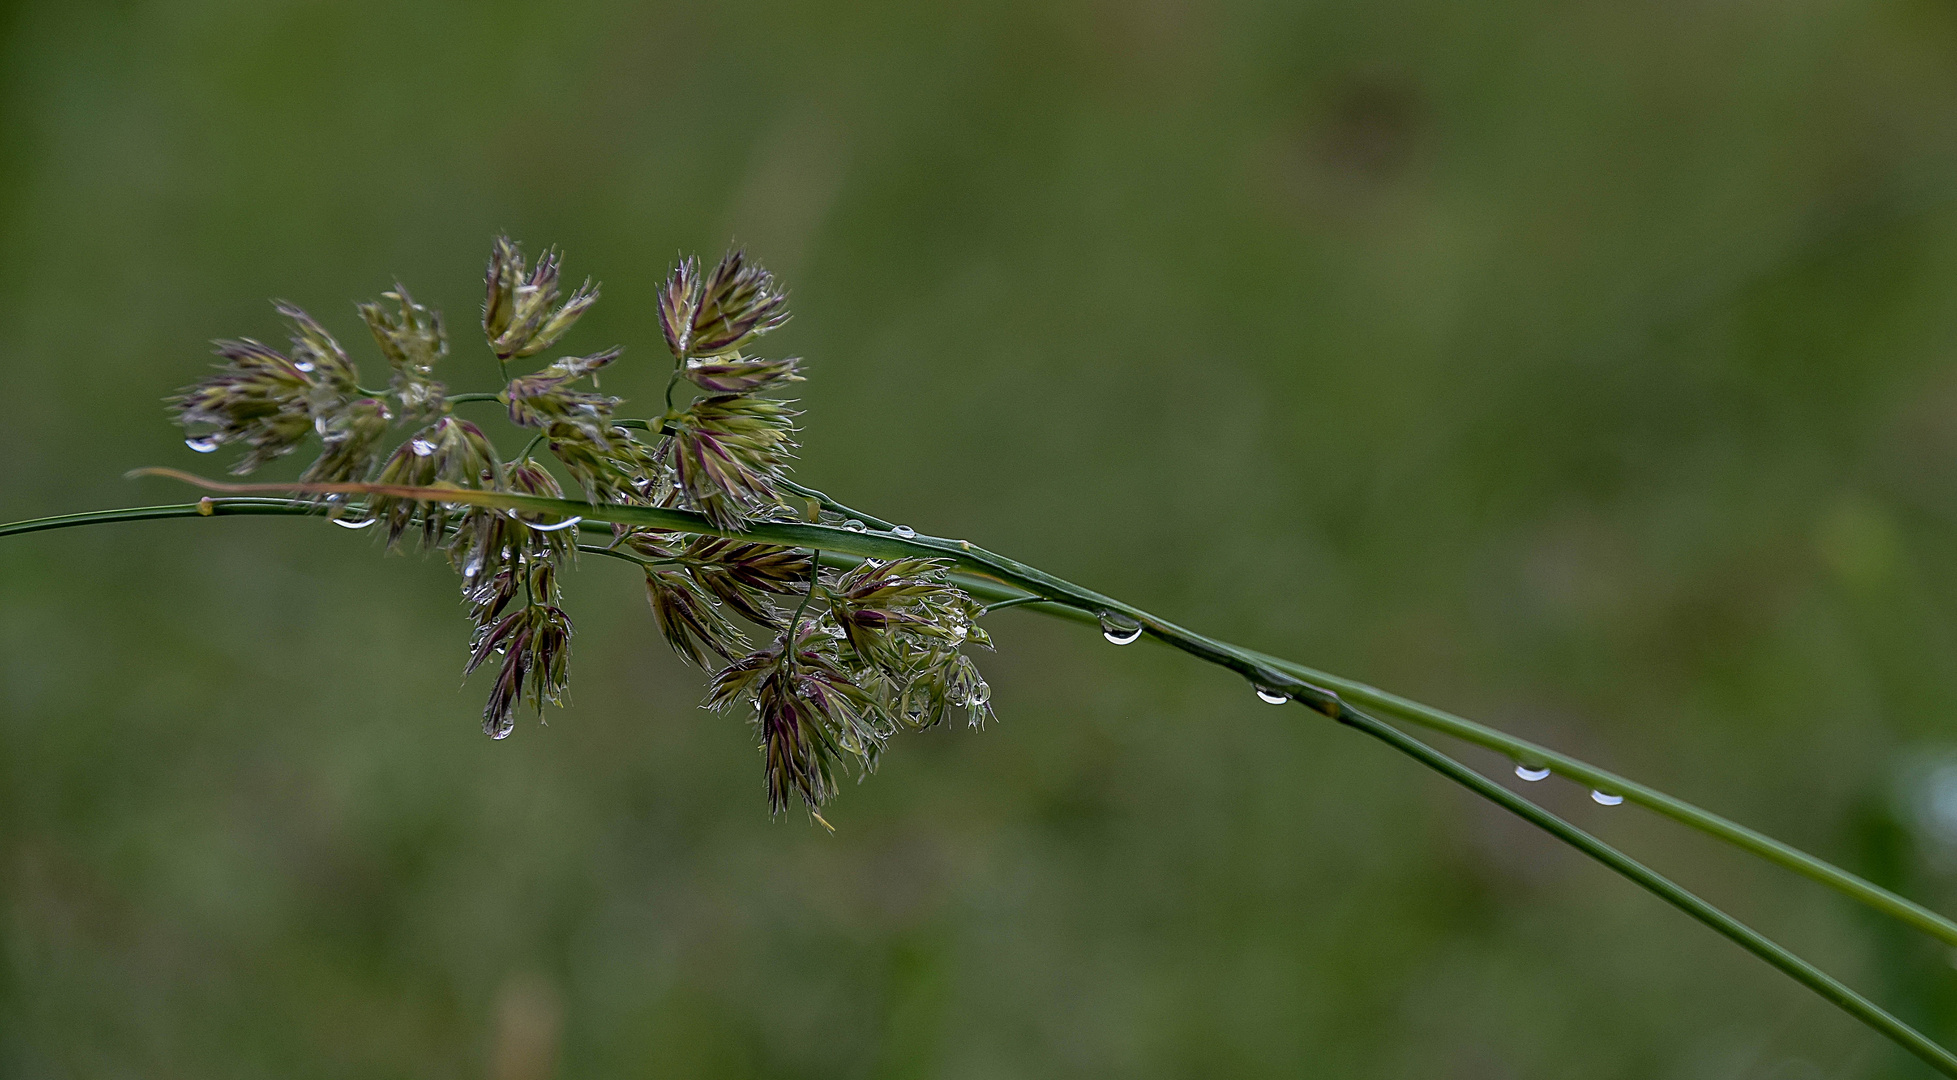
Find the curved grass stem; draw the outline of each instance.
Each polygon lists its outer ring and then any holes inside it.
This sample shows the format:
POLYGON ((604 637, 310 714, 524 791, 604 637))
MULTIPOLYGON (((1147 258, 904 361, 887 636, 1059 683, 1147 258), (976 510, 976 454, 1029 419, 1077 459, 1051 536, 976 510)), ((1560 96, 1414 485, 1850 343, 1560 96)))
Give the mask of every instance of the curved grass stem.
MULTIPOLYGON (((1957 1077, 1957 1057, 1848 988, 1710 904, 1575 826, 1351 704, 1360 703, 1562 773, 1607 793, 1617 794, 1812 878, 1948 942, 1957 943, 1957 924, 1824 861, 1670 796, 1562 754, 1371 687, 1197 634, 1139 609, 961 540, 894 533, 890 524, 835 502, 819 491, 790 484, 792 490, 881 531, 865 532, 800 522, 757 522, 741 534, 715 528, 698 514, 666 508, 592 503, 492 491, 365 484, 223 484, 172 470, 142 470, 233 495, 275 492, 309 494, 380 495, 434 502, 457 502, 665 530, 745 539, 819 551, 824 559, 925 557, 947 559, 976 598, 1089 622, 1110 611, 1133 620, 1158 641, 1238 673, 1262 689, 1279 693, 1387 744, 1536 824, 1728 937, 1949 1076, 1957 1077)), ((0 525, 0 536, 91 524, 175 517, 318 513, 316 506, 287 499, 225 497, 185 504, 102 511, 0 525)))
MULTIPOLYGON (((1351 701, 1506 755, 1525 765, 1550 768, 1556 774, 1625 799, 1834 889, 1953 947, 1957 947, 1957 923, 1844 869, 1703 808, 1584 761, 1453 714, 1355 681, 1252 650, 1238 650, 1244 658, 1331 691, 1351 701)), ((976 597, 995 603, 1038 603, 1046 594, 1035 589, 1013 590, 970 579, 964 584, 976 597)), ((826 510, 867 520, 860 511, 836 501, 819 491, 790 483, 792 491, 820 500, 826 510)), ((1091 608, 1046 602, 1041 605, 1046 613, 1093 623, 1098 618, 1091 608)))
POLYGON ((1746 949, 1948 1076, 1957 1077, 1957 1056, 1860 994, 1728 914, 1588 832, 1417 739, 1365 713, 1347 706, 1341 709, 1338 721, 1381 741, 1559 838, 1746 949))

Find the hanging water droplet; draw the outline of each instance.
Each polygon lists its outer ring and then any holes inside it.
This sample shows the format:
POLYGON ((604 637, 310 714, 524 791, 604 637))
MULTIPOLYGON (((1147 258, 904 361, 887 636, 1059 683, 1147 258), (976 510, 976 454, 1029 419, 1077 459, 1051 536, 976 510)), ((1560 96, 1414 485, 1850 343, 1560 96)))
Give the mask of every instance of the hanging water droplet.
POLYGON ((1524 781, 1535 782, 1545 779, 1552 774, 1552 770, 1546 767, 1537 768, 1518 762, 1515 768, 1515 775, 1524 781))
POLYGON ((206 436, 204 437, 193 437, 185 439, 185 445, 190 449, 199 453, 211 453, 218 449, 220 442, 215 436, 206 436))
POLYGON ((864 522, 853 518, 845 521, 842 526, 845 530, 859 533, 867 531, 864 522))
POLYGON ((1613 806, 1620 805, 1624 800, 1623 796, 1593 789, 1591 796, 1594 802, 1604 806, 1613 806))
POLYGON ((1143 631, 1142 625, 1133 619, 1115 612, 1105 612, 1100 615, 1099 622, 1105 639, 1113 645, 1128 645, 1138 640, 1143 631))
POLYGON ((1279 690, 1258 685, 1255 689, 1257 697, 1262 701, 1268 704, 1279 705, 1287 703, 1290 699, 1289 695, 1279 690))
POLYGON ((432 455, 437 447, 434 443, 424 438, 416 437, 409 444, 412 452, 417 456, 426 457, 432 455))
POLYGON ((915 529, 906 525, 896 525, 890 530, 893 535, 903 539, 913 539, 917 535, 915 529))
POLYGON ((538 531, 553 532, 569 528, 577 525, 583 520, 581 516, 572 516, 559 523, 547 525, 541 524, 531 524, 531 528, 538 531))
POLYGON ((299 371, 303 373, 309 373, 315 370, 316 365, 312 361, 301 360, 294 363, 294 367, 299 371))
POLYGON ((332 518, 335 524, 351 530, 357 530, 366 528, 374 524, 379 519, 371 518, 359 521, 350 521, 344 518, 332 518))
POLYGON ((484 566, 484 554, 479 550, 471 553, 463 568, 463 576, 467 579, 472 579, 478 575, 484 566))
POLYGON ((514 721, 499 723, 491 730, 486 733, 494 740, 505 740, 514 730, 514 721))

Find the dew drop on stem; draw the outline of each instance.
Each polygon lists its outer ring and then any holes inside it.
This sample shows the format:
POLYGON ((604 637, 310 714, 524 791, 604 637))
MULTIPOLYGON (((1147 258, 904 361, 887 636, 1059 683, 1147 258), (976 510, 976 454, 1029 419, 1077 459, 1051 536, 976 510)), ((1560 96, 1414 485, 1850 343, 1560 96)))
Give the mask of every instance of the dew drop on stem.
POLYGON ((190 449, 199 453, 211 453, 218 449, 220 442, 214 437, 193 437, 185 439, 185 445, 190 449))
POLYGON ((1287 703, 1290 699, 1288 694, 1272 688, 1257 685, 1255 689, 1258 698, 1267 704, 1280 705, 1287 703))
POLYGON ((894 536, 903 539, 912 539, 916 537, 917 533, 912 527, 900 524, 892 527, 891 532, 894 536))
POLYGON ((531 524, 529 527, 537 531, 551 532, 558 531, 578 525, 583 520, 581 516, 573 516, 560 522, 548 525, 540 524, 531 524))
POLYGON ((853 518, 845 521, 842 526, 845 530, 853 532, 861 533, 866 531, 866 526, 864 522, 853 518))
POLYGON ((417 437, 410 442, 410 449, 416 456, 425 457, 432 455, 436 449, 436 444, 424 438, 417 437))
POLYGON ((1114 645, 1126 645, 1134 643, 1142 634, 1143 628, 1140 623, 1126 616, 1113 612, 1103 612, 1098 619, 1105 639, 1114 645))
POLYGON ((1593 789, 1591 793, 1592 800, 1602 806, 1616 806, 1624 803, 1624 796, 1608 793, 1598 789, 1593 789))
POLYGON ((1527 764, 1518 762, 1515 768, 1515 775, 1524 781, 1535 782, 1545 779, 1552 774, 1552 770, 1546 767, 1533 767, 1527 764))
POLYGON ((332 518, 335 524, 350 530, 364 529, 374 524, 379 519, 369 518, 358 521, 351 521, 344 518, 332 518))

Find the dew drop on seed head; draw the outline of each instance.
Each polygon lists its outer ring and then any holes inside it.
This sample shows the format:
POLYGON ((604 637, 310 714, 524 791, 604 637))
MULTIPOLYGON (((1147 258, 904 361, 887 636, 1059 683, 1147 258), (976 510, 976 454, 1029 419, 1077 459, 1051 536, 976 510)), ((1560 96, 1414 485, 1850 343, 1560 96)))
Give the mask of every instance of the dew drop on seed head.
POLYGON ((844 522, 842 527, 846 530, 859 533, 867 531, 864 522, 852 518, 844 522))
POLYGON ((308 361, 303 360, 295 362, 294 366, 297 370, 304 373, 308 373, 315 370, 315 363, 308 361))
POLYGON ((1105 640, 1116 645, 1128 645, 1138 640, 1143 631, 1142 625, 1132 619, 1114 612, 1105 612, 1100 615, 1099 621, 1105 640))
POLYGON ((560 522, 548 525, 540 524, 531 524, 531 528, 537 531, 551 532, 563 530, 577 525, 583 520, 581 516, 573 516, 560 522))
POLYGON ((185 445, 190 449, 199 453, 211 453, 218 449, 220 442, 214 437, 193 437, 185 439, 185 445))
POLYGON ((1515 775, 1524 781, 1535 782, 1545 779, 1552 774, 1552 770, 1546 767, 1537 768, 1518 762, 1515 768, 1515 775))
POLYGON ((1591 793, 1591 798, 1600 805, 1607 806, 1613 806, 1620 805, 1624 800, 1623 796, 1593 789, 1591 793))
POLYGON ((374 524, 378 520, 371 517, 360 521, 350 521, 344 518, 333 518, 334 523, 346 529, 357 530, 366 528, 374 524))
POLYGON ((1268 704, 1279 705, 1287 703, 1290 699, 1288 695, 1275 689, 1259 686, 1255 688, 1257 697, 1262 701, 1268 704))
POLYGON ((426 457, 432 455, 436 448, 434 443, 426 439, 418 437, 410 441, 410 449, 417 456, 426 457))
POLYGON ((463 568, 463 576, 467 579, 471 579, 477 576, 483 568, 484 557, 482 552, 478 551, 470 555, 463 568))
POLYGON ((900 524, 892 527, 891 532, 894 536, 904 539, 912 539, 916 537, 916 531, 912 527, 900 524))

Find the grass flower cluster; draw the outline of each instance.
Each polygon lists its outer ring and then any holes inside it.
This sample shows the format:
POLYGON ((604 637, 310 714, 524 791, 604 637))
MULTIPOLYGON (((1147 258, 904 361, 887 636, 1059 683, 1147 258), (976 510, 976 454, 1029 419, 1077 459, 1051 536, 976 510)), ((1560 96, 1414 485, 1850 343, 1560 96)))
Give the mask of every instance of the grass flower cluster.
MULTIPOLYGON (((660 323, 672 363, 663 413, 642 419, 621 415, 625 401, 599 391, 600 374, 624 355, 621 347, 555 358, 534 371, 511 375, 511 364, 552 351, 600 297, 591 280, 562 298, 560 253, 550 249, 531 265, 518 244, 498 237, 487 264, 481 330, 504 384, 499 393, 450 396, 436 375, 450 348, 442 318, 400 286, 358 309, 391 373, 386 390, 367 390, 345 348, 312 316, 287 303, 277 309, 294 327, 289 354, 248 339, 218 342, 219 371, 169 401, 193 451, 245 450, 230 471, 243 475, 313 442, 319 448, 300 485, 372 485, 372 491, 315 493, 331 517, 350 528, 379 524, 388 549, 410 544, 443 552, 460 576, 474 631, 466 672, 496 668, 482 724, 493 739, 510 735, 518 708, 561 704, 568 691, 573 622, 562 606, 560 574, 578 554, 581 521, 485 505, 389 494, 404 489, 443 489, 561 499, 566 483, 591 501, 695 512, 717 529, 739 534, 757 522, 807 518, 812 504, 783 486, 796 449, 793 404, 776 396, 802 379, 800 359, 750 355, 762 337, 788 321, 787 297, 769 273, 734 251, 706 271, 692 258, 677 265, 658 298, 660 323), (507 457, 477 424, 454 415, 457 404, 494 398, 524 445, 507 457)), ((779 545, 618 525, 594 552, 640 564, 651 611, 677 656, 714 671, 710 705, 749 711, 761 746, 769 805, 777 814, 798 800, 813 813, 834 795, 840 768, 873 769, 883 745, 900 731, 928 728, 956 711, 976 727, 991 715, 989 689, 965 649, 989 647, 978 602, 950 581, 947 561, 917 557, 827 570, 808 553, 779 545)))
POLYGON ((799 801, 817 821, 845 771, 871 772, 891 738, 960 717, 976 728, 992 718, 991 694, 970 653, 992 646, 983 618, 1012 606, 1095 625, 1114 646, 1150 640, 1237 673, 1264 703, 1300 705, 1366 735, 1543 829, 1757 956, 1949 1077, 1957 1077, 1957 1056, 1847 986, 1624 852, 1381 718, 1387 716, 1509 755, 1525 783, 1559 777, 1588 787, 1600 806, 1639 805, 1820 883, 1955 948, 1957 923, 1812 855, 1663 792, 1559 752, 1367 685, 1212 638, 964 540, 929 536, 841 503, 792 479, 797 412, 781 395, 803 378, 801 360, 756 355, 763 338, 789 318, 784 290, 737 251, 708 269, 690 258, 675 268, 654 300, 671 365, 662 412, 638 415, 599 388, 601 374, 625 356, 617 347, 527 364, 564 340, 600 295, 588 280, 564 298, 555 250, 530 263, 513 241, 497 238, 487 265, 481 331, 502 389, 451 394, 438 377, 450 348, 441 317, 400 286, 358 309, 390 371, 385 389, 368 389, 348 352, 307 312, 280 302, 292 339, 285 353, 250 339, 218 341, 219 370, 169 401, 192 451, 238 451, 231 472, 246 475, 308 444, 317 454, 295 481, 229 484, 167 469, 138 470, 194 483, 221 495, 186 504, 99 511, 0 525, 0 536, 118 521, 251 515, 324 516, 347 528, 374 528, 384 547, 439 551, 458 575, 474 633, 466 670, 495 669, 482 726, 495 739, 510 735, 518 709, 564 701, 574 625, 563 605, 560 578, 583 553, 637 565, 656 625, 680 659, 710 671, 708 707, 749 717, 762 761, 767 804, 776 815, 799 801), (458 406, 499 404, 521 449, 509 456, 458 406))

